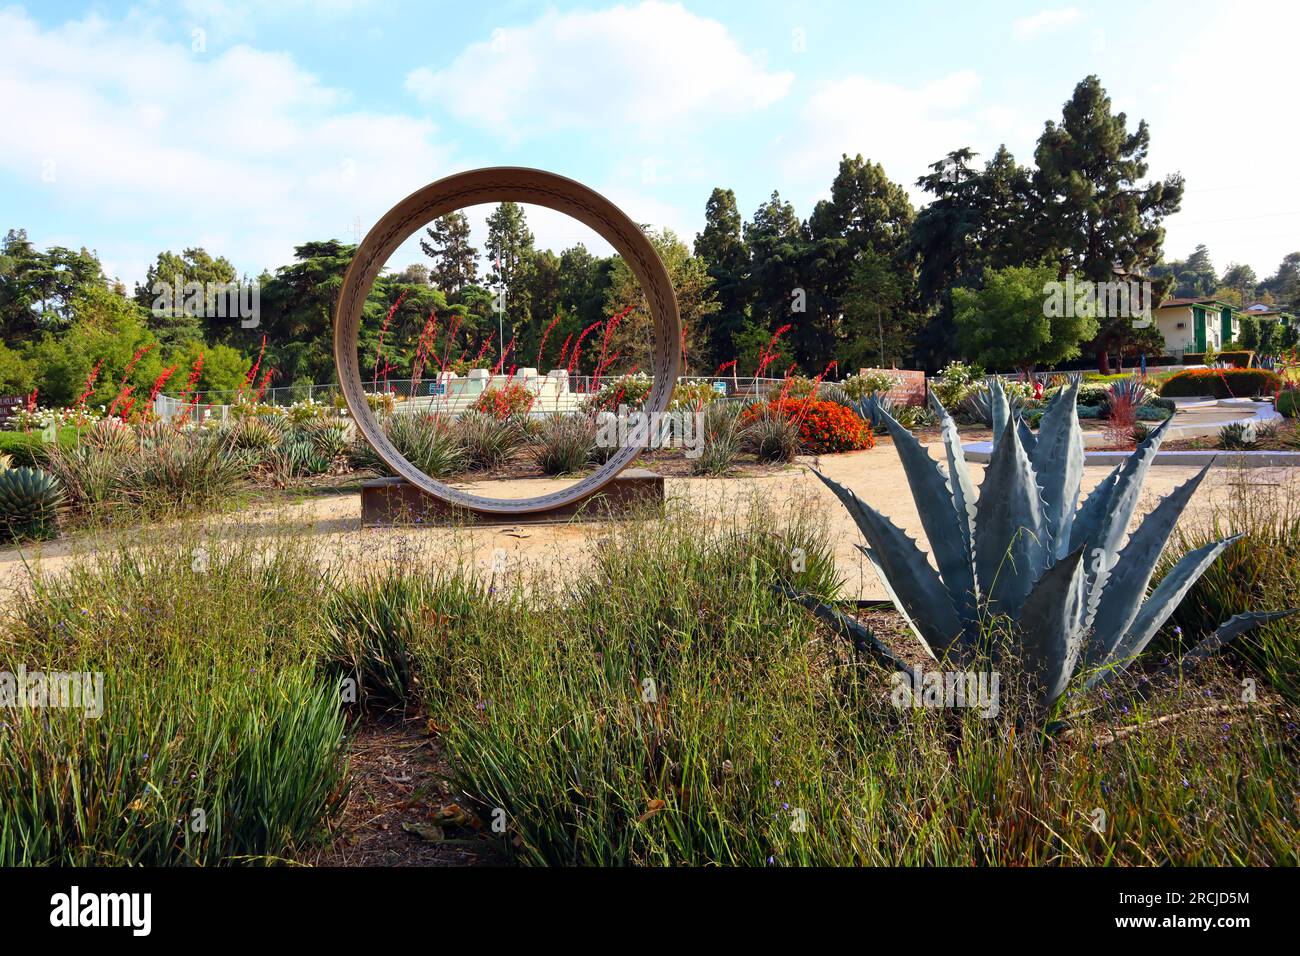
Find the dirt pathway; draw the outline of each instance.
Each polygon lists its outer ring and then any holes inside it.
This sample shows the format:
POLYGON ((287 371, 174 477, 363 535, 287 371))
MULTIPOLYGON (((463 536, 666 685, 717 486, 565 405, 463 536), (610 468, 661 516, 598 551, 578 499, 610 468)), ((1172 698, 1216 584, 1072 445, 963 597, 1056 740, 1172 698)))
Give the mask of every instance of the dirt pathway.
MULTIPOLYGON (((288 525, 310 534, 321 562, 340 569, 416 559, 443 564, 471 561, 483 567, 505 564, 562 575, 580 570, 608 525, 595 523, 447 528, 361 528, 359 492, 318 496, 273 508, 255 507, 214 521, 233 535, 250 535, 271 540, 288 525)), ((830 492, 807 469, 817 459, 801 458, 797 463, 765 475, 730 479, 672 478, 665 480, 670 503, 685 506, 712 527, 742 521, 752 501, 761 500, 780 511, 811 499, 821 505, 836 548, 836 559, 850 594, 871 600, 886 597, 854 545, 861 541, 855 525, 830 492)), ((891 518, 927 547, 899 459, 887 441, 874 450, 822 457, 820 468, 891 518)), ((0 552, 0 600, 5 598, 27 578, 27 564, 56 572, 81 556, 93 554, 97 542, 85 534, 66 539, 0 552)), ((1230 468, 1213 468, 1182 520, 1192 523, 1226 499, 1233 483, 1273 484, 1288 481, 1285 470, 1261 469, 1243 473, 1230 468)), ((1150 469, 1138 515, 1195 473, 1194 468, 1159 466, 1150 469)), ((539 480, 504 480, 479 483, 475 489, 502 497, 516 497, 539 493, 539 480)), ((1085 494, 1108 473, 1109 467, 1087 467, 1083 481, 1085 494)), ((975 483, 982 479, 983 466, 971 465, 975 483)), ((943 448, 931 443, 929 451, 938 458, 943 448)))

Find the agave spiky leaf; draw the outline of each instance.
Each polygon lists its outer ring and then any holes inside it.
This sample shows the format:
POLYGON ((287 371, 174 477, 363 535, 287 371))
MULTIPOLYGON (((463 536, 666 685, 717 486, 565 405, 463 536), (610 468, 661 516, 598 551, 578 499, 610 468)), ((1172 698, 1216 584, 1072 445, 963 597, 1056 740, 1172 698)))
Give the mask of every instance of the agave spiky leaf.
POLYGON ((1018 655, 1027 672, 1039 682, 1043 699, 1049 707, 1065 690, 1076 667, 1086 630, 1087 596, 1083 548, 1078 548, 1046 570, 1033 587, 1020 610, 1019 627, 1022 640, 1018 655))
POLYGON ((858 649, 874 656, 892 668, 914 676, 913 668, 899 657, 868 628, 860 622, 834 608, 820 602, 813 596, 786 586, 778 585, 778 590, 809 609, 820 619, 849 637, 858 649))
POLYGON ((1021 415, 1015 415, 1015 426, 1020 442, 1032 464, 1035 457, 1038 437, 1029 427, 1021 415))
POLYGON ((1079 543, 1087 542, 1092 547, 1100 548, 1108 555, 1113 555, 1125 534, 1140 497, 1146 474, 1167 433, 1171 419, 1166 419, 1147 436, 1118 468, 1106 494, 1104 506, 1089 517, 1095 524, 1082 526, 1084 537, 1079 543))
POLYGON ((59 513, 65 502, 63 491, 58 481, 49 473, 37 468, 20 467, 0 471, 0 536, 12 538, 42 538, 52 536, 56 529, 59 513))
MULTIPOLYGON (((1152 688, 1163 678, 1199 664, 1237 637, 1269 622, 1290 616, 1300 611, 1298 606, 1270 612, 1247 612, 1236 615, 1219 625, 1217 629, 1184 654, 1177 662, 1167 665, 1155 674, 1151 680, 1136 688, 1130 696, 1111 705, 1128 704, 1146 697, 1152 688)), ((1103 673, 1095 675, 1089 680, 1087 686, 1103 682, 1119 669, 1119 664, 1103 673)))
POLYGON ((942 439, 945 447, 952 500, 967 553, 973 558, 973 548, 976 507, 976 495, 961 441, 955 423, 942 404, 931 390, 930 399, 940 421, 942 439))
MULTIPOLYGON (((1101 669, 1088 680, 1085 686, 1090 687, 1110 680, 1146 647, 1198 579, 1229 545, 1241 536, 1237 535, 1223 540, 1207 544, 1184 555, 1164 577, 1144 603, 1128 629, 1117 640, 1109 639, 1110 649, 1104 656, 1096 658, 1096 665, 1101 669)), ((1104 638, 1095 634, 1094 641, 1104 638)))
POLYGON ((1049 564, 1052 552, 1041 493, 1031 465, 1015 428, 1005 428, 990 458, 976 507, 975 540, 975 576, 990 611, 1015 616, 1035 582, 1049 564))
POLYGON ((1043 414, 1032 459, 1042 492, 1046 522, 1055 544, 1057 559, 1063 558, 1069 550, 1084 467, 1084 442, 1075 409, 1080 379, 1076 379, 1053 399, 1043 414))
POLYGON ((853 492, 814 469, 814 474, 833 491, 853 517, 872 551, 872 559, 898 608, 913 622, 918 634, 936 657, 941 656, 950 644, 964 633, 965 628, 941 579, 913 540, 879 512, 861 502, 853 492))
POLYGON ((1123 462, 1115 466, 1107 476, 1092 489, 1076 512, 1072 523, 1069 544, 1070 550, 1086 543, 1097 534, 1105 515, 1105 510, 1109 501, 1109 497, 1119 475, 1124 466, 1123 462))
POLYGON ((990 402, 993 433, 993 440, 996 445, 1000 440, 1002 434, 1011 418, 1011 409, 1000 378, 994 377, 989 388, 989 398, 990 402))
MULTIPOLYGON (((883 419, 895 439, 939 572, 905 533, 847 489, 819 474, 851 513, 869 544, 863 549, 897 608, 930 653, 972 660, 984 620, 990 616, 1008 616, 1019 641, 1011 650, 1041 682, 1041 703, 1050 706, 1063 694, 1081 660, 1096 669, 1087 686, 1107 680, 1142 652, 1199 576, 1233 539, 1211 544, 1185 555, 1147 596, 1152 571, 1178 518, 1205 477, 1205 470, 1170 494, 1141 522, 1122 551, 1118 551, 1137 503, 1145 474, 1168 431, 1163 423, 1075 509, 1082 481, 1082 438, 1077 424, 1077 381, 1056 398, 1043 416, 1043 427, 1027 451, 1024 424, 1014 415, 999 382, 992 382, 988 392, 1001 426, 976 502, 955 426, 938 400, 931 396, 941 421, 948 462, 948 476, 895 420, 883 419), (966 592, 967 561, 974 587, 966 592)), ((1216 641, 1220 644, 1245 627, 1246 621, 1225 623, 1216 641)))
POLYGON ((1124 573, 1105 583, 1094 623, 1099 636, 1089 649, 1088 664, 1103 661, 1128 631, 1137 616, 1155 567, 1178 519, 1207 474, 1210 466, 1206 465, 1200 472, 1165 497, 1134 532, 1115 563, 1123 565, 1124 573))
POLYGON ((952 490, 938 463, 926 452, 914 435, 887 413, 881 413, 881 421, 890 433, 903 465, 925 533, 931 545, 942 580, 967 629, 972 631, 977 620, 975 583, 970 551, 961 528, 952 490))
POLYGON ((882 414, 893 415, 893 404, 887 394, 873 392, 863 396, 857 403, 850 405, 862 419, 868 423, 873 430, 883 427, 882 414))
POLYGON ((1206 637, 1183 655, 1180 664, 1184 665, 1207 658, 1235 638, 1265 624, 1297 613, 1300 608, 1294 607, 1270 612, 1247 612, 1236 615, 1219 625, 1214 633, 1206 637))

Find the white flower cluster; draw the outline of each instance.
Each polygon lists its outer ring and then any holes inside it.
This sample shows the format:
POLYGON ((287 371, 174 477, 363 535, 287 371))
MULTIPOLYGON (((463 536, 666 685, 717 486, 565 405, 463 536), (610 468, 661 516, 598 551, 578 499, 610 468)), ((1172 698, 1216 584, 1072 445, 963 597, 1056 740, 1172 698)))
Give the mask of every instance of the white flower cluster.
POLYGON ((4 429, 15 431, 43 431, 51 427, 59 428, 70 425, 83 425, 92 423, 103 418, 107 410, 103 404, 96 407, 75 408, 51 408, 37 407, 33 412, 24 407, 16 410, 4 423, 4 429))

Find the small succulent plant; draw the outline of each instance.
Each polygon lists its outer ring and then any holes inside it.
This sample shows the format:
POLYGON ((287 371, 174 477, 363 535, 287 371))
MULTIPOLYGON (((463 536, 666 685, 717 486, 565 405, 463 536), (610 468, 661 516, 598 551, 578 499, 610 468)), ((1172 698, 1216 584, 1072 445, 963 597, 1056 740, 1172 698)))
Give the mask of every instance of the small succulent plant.
POLYGON ((1109 389, 1110 397, 1131 400, 1133 407, 1139 407, 1148 403, 1155 395, 1154 390, 1143 380, 1137 377, 1131 377, 1111 383, 1109 389))
MULTIPOLYGON (((1077 380, 1048 405, 1036 435, 1013 413, 999 382, 988 392, 995 445, 977 496, 954 422, 936 399, 947 463, 947 473, 907 430, 886 414, 883 418, 900 456, 938 570, 900 528, 845 487, 818 473, 854 518, 868 544, 860 548, 874 567, 889 596, 927 652, 960 667, 974 665, 984 652, 1011 656, 1038 683, 1041 705, 1054 706, 1078 674, 1088 687, 1111 679, 1143 651, 1198 578, 1235 538, 1213 542, 1183 556, 1148 595, 1155 566, 1180 514, 1205 477, 1208 466, 1161 501, 1122 545, 1147 471, 1169 425, 1163 422, 1077 506, 1083 477, 1084 445, 1076 414, 1077 380), (985 636, 996 619, 1009 620, 1013 642, 987 649, 985 636)), ((1252 626, 1290 614, 1294 610, 1237 615, 1187 654, 1199 658, 1252 626)), ((804 595, 799 600, 896 663, 891 651, 857 622, 804 595)))
POLYGON ((1018 413, 1022 403, 1020 397, 1015 395, 1007 396, 1000 378, 993 376, 991 380, 973 389, 962 401, 961 410, 971 419, 983 425, 997 428, 998 424, 996 420, 997 406, 994 396, 995 390, 1008 414, 1018 413))
POLYGON ((64 495, 56 479, 41 469, 21 467, 0 470, 0 533, 10 538, 43 538, 52 536, 56 532, 58 515, 64 503, 64 495))
POLYGON ((833 402, 851 409, 855 408, 857 403, 841 385, 833 383, 820 383, 816 394, 819 400, 833 402))
POLYGON ((860 417, 869 424, 873 431, 885 429, 883 415, 894 415, 894 404, 885 392, 872 392, 863 396, 853 407, 860 417))
POLYGON ((1252 420, 1247 422, 1236 422, 1225 425, 1220 429, 1219 436, 1222 448, 1230 450, 1247 450, 1254 449, 1259 441, 1256 425, 1252 420))

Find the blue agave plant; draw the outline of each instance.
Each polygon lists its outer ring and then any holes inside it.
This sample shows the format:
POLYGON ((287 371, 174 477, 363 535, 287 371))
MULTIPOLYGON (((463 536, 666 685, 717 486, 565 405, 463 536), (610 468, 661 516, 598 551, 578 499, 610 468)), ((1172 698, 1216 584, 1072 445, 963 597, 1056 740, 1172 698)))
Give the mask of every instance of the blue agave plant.
POLYGON ((1110 386, 1110 395, 1115 397, 1131 399, 1133 406, 1141 406, 1153 397, 1154 391, 1146 382, 1136 377, 1131 377, 1114 382, 1110 386))
MULTIPOLYGON (((1019 642, 999 652, 1014 654, 1023 669, 1038 680, 1043 706, 1054 706, 1078 673, 1089 687, 1109 680, 1143 651, 1197 579, 1236 537, 1212 543, 1186 554, 1148 595, 1155 566, 1181 512, 1206 476, 1207 467, 1162 500, 1121 547, 1148 469, 1169 425, 1163 422, 1079 504, 1085 447, 1075 410, 1079 383, 1073 382, 1046 407, 1037 436, 1013 413, 999 382, 990 387, 994 448, 977 496, 953 420, 931 395, 941 423, 947 473, 907 430, 886 413, 882 416, 900 456, 938 570, 899 527, 838 483, 817 472, 852 515, 868 544, 860 548, 874 567, 891 600, 930 655, 961 666, 975 663, 990 618, 1010 618, 1019 642)), ((1198 659, 1247 629, 1296 610, 1237 615, 1187 653, 1198 659)), ((896 663, 891 651, 857 622, 807 597, 802 602, 896 663)))
POLYGON ((871 392, 864 396, 853 406, 858 415, 869 424, 873 431, 884 427, 884 416, 892 416, 894 411, 892 400, 884 392, 871 392))
POLYGON ((1018 396, 1007 396, 1000 377, 992 376, 983 384, 971 391, 961 403, 961 409, 974 420, 986 426, 997 426, 996 420, 998 400, 994 396, 995 390, 1001 396, 1000 400, 1006 407, 1009 414, 1017 414, 1021 411, 1022 402, 1018 396))

